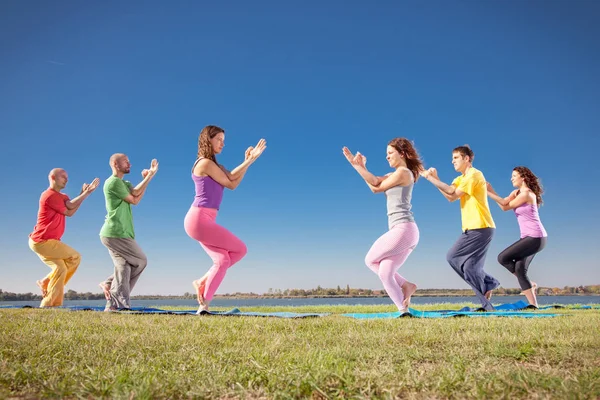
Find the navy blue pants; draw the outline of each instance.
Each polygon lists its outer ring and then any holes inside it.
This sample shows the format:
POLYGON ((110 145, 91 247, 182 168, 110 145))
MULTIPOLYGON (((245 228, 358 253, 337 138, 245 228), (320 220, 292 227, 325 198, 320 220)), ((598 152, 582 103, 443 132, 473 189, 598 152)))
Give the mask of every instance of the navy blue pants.
POLYGON ((484 296, 487 291, 495 289, 500 286, 500 282, 484 271, 485 258, 495 231, 495 228, 484 228, 464 231, 447 254, 447 260, 450 265, 458 274, 461 278, 471 286, 486 311, 494 311, 492 303, 488 300, 484 296))

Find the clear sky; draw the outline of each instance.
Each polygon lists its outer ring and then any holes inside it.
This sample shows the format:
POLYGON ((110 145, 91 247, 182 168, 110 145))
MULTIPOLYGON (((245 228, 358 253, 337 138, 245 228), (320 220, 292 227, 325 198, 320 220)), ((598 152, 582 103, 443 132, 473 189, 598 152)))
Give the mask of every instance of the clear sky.
MULTIPOLYGON (((383 288, 377 277, 364 264, 364 256, 375 239, 388 229, 384 194, 373 195, 341 154, 343 145, 367 155, 369 169, 380 176, 390 171, 384 156, 388 140, 400 136, 413 140, 427 167, 434 166, 447 184, 457 175, 450 162, 453 147, 467 143, 475 150, 475 164, 502 196, 511 192, 510 174, 514 165, 526 165, 541 177, 546 192, 540 214, 549 235, 548 245, 530 266, 530 278, 544 286, 600 284, 600 262, 597 163, 600 125, 600 1, 336 1, 151 1, 105 2, 4 0, 0 5, 0 166, 5 177, 0 202, 0 289, 15 292, 37 292, 35 281, 50 271, 28 247, 27 240, 36 220, 39 195, 48 187, 47 174, 54 167, 66 168, 70 181, 64 192, 75 197, 83 182, 110 177, 108 158, 115 152, 127 153, 133 166, 129 178, 135 185, 154 157, 161 165, 141 204, 133 208, 136 238, 150 261, 133 294, 180 294, 193 291, 191 281, 203 275, 212 262, 183 229, 183 219, 194 197, 190 170, 197 152, 198 132, 209 123, 226 129, 226 148, 218 160, 231 169, 241 162, 245 148, 265 137, 269 146, 236 191, 226 191, 218 221, 247 243, 249 255, 229 271, 218 292, 265 292, 270 288, 354 287, 383 288)), ((445 261, 445 254, 461 233, 459 203, 450 203, 425 179, 413 188, 413 209, 421 234, 421 241, 400 272, 423 288, 468 288, 445 261)), ((68 222, 63 241, 81 252, 83 263, 67 288, 98 292, 97 284, 112 271, 111 259, 97 236, 105 216, 103 193, 99 187, 68 222)), ((485 266, 506 287, 518 287, 517 280, 495 261, 498 253, 519 238, 516 216, 490 203, 497 228, 485 266)))

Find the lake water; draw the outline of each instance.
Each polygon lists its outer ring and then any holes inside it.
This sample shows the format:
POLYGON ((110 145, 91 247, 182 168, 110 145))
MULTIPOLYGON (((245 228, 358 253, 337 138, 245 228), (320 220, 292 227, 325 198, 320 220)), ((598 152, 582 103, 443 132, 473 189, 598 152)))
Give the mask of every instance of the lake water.
MULTIPOLYGON (((223 299, 215 298, 210 304, 214 307, 236 307, 269 306, 279 307, 292 306, 339 305, 390 305, 394 303, 388 298, 304 298, 284 299, 262 298, 240 299, 223 299)), ((538 296, 539 305, 562 304, 600 304, 600 296, 538 296)), ((132 300, 131 307, 154 307, 159 308, 163 306, 183 306, 193 308, 198 306, 195 299, 162 299, 160 300, 132 300)), ((413 297, 410 305, 445 303, 470 303, 479 304, 477 297, 413 297)), ((100 300, 65 300, 64 306, 104 306, 106 301, 100 300)), ((498 296, 491 299, 494 304, 513 303, 519 300, 526 300, 524 296, 498 296)), ((0 301, 0 306, 13 305, 39 307, 39 301, 0 301)))

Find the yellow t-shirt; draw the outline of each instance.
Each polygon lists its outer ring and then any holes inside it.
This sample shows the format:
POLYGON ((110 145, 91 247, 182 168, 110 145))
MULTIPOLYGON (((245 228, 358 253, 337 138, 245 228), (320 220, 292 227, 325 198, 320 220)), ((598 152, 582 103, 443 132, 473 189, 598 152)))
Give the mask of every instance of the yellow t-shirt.
POLYGON ((461 210, 462 230, 488 228, 496 228, 489 208, 486 183, 483 173, 472 166, 465 175, 459 175, 451 184, 464 193, 460 199, 461 210))

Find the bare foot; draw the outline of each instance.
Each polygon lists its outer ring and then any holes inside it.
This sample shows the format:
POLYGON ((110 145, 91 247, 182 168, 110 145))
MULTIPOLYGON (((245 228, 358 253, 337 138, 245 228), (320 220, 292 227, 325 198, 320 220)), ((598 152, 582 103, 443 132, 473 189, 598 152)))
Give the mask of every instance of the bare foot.
POLYGON ((417 285, 413 283, 406 281, 402 287, 401 287, 404 297, 403 303, 402 304, 405 310, 408 310, 410 303, 411 297, 417 289, 417 285))
POLYGON ((205 303, 201 303, 196 313, 197 314, 202 314, 203 311, 207 312, 209 311, 208 306, 209 305, 205 303))
POLYGON ((37 280, 36 283, 39 288, 40 288, 42 295, 42 297, 46 297, 47 293, 47 287, 49 283, 49 279, 47 278, 42 279, 44 280, 37 280))
POLYGON ((106 282, 102 282, 98 285, 102 288, 106 300, 110 300, 110 287, 106 282))
POLYGON ((202 278, 195 281, 193 281, 193 287, 195 288, 197 295, 197 300, 200 305, 206 304, 205 303, 204 295, 206 280, 206 278, 202 278))
POLYGON ((491 300, 492 294, 492 292, 494 291, 491 290, 487 291, 484 295, 484 296, 488 301, 491 300))

